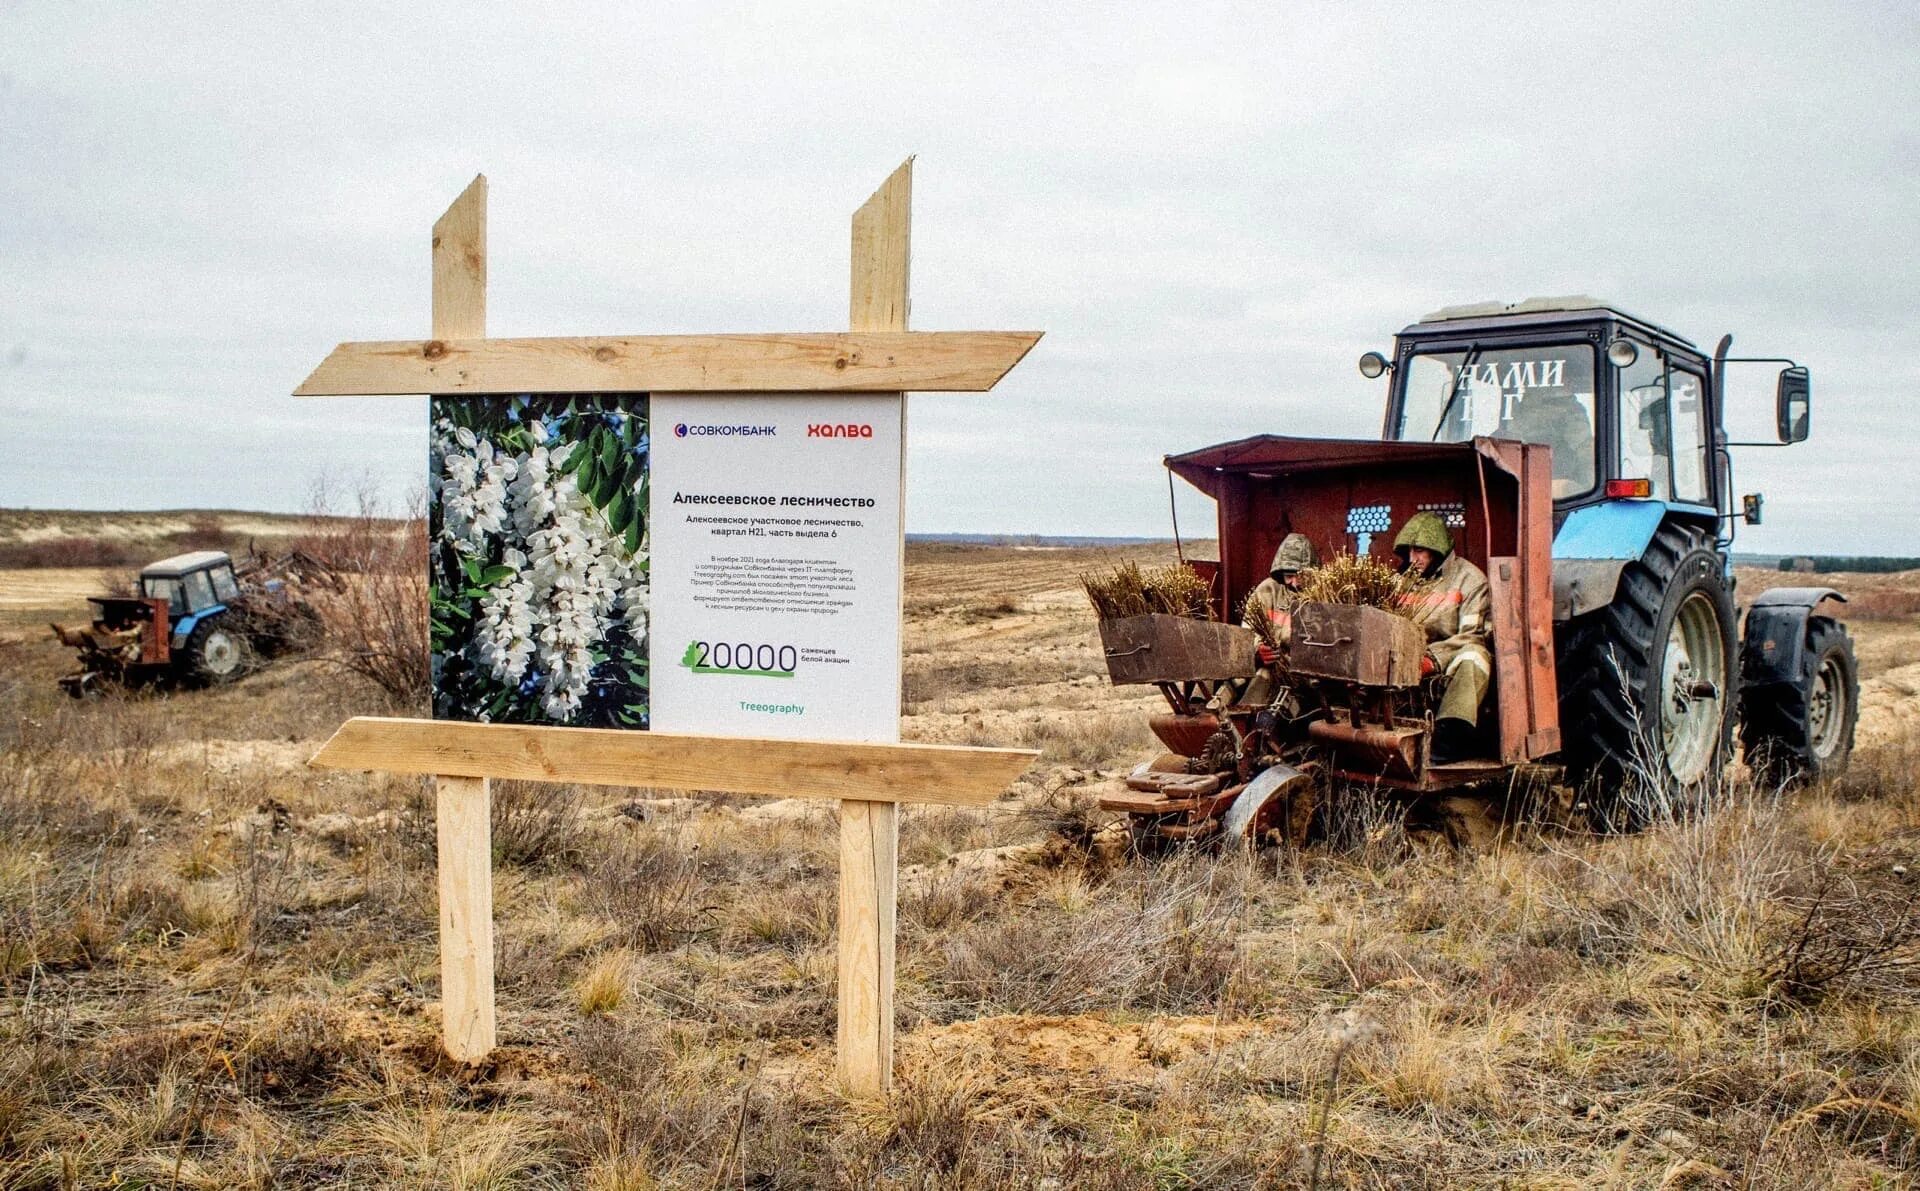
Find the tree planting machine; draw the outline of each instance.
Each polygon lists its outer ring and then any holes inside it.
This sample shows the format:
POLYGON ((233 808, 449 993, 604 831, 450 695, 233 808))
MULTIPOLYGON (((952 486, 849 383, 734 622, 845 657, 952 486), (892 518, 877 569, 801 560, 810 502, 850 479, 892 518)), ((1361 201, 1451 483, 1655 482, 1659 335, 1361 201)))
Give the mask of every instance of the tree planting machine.
POLYGON ((1557 777, 1583 797, 1596 827, 1630 830, 1666 801, 1688 798, 1719 778, 1737 743, 1754 774, 1776 784, 1837 773, 1852 751, 1858 677, 1839 592, 1822 586, 1768 590, 1737 613, 1730 548, 1737 523, 1760 521, 1759 495, 1734 500, 1732 447, 1797 444, 1809 435, 1809 372, 1788 359, 1733 359, 1727 335, 1710 355, 1672 332, 1599 301, 1575 298, 1446 308, 1400 331, 1391 356, 1367 352, 1360 372, 1388 386, 1382 439, 1339 441, 1263 434, 1166 457, 1167 469, 1217 502, 1218 560, 1186 562, 1208 586, 1209 619, 1156 614, 1100 623, 1111 679, 1157 686, 1168 705, 1149 725, 1167 751, 1141 766, 1100 804, 1128 814, 1139 844, 1223 837, 1303 843, 1343 790, 1362 785, 1415 800, 1513 782, 1523 772, 1557 777), (1311 602, 1295 608, 1282 679, 1257 706, 1236 702, 1255 666, 1256 635, 1236 622, 1286 534, 1305 533, 1322 559, 1341 554, 1390 557, 1394 532, 1418 511, 1440 515, 1458 552, 1484 570, 1490 587, 1492 678, 1472 758, 1434 765, 1430 753, 1440 677, 1422 674, 1423 634, 1407 619, 1376 607, 1311 602), (1731 364, 1783 365, 1775 385, 1777 443, 1731 443, 1722 420, 1727 370, 1731 364))

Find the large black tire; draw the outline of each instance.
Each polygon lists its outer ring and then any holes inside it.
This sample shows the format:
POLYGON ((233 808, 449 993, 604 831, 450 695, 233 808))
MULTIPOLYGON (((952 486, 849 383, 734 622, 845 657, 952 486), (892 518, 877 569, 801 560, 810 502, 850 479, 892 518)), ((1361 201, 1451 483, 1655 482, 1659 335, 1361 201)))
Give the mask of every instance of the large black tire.
POLYGON ((1852 750, 1859 708, 1858 671, 1851 638, 1844 625, 1828 617, 1812 617, 1808 623, 1803 669, 1797 680, 1756 686, 1743 692, 1741 732, 1743 757, 1758 779, 1775 786, 1787 786, 1835 776, 1845 770, 1852 750))
POLYGON ((249 651, 245 638, 219 616, 213 616, 199 622, 193 630, 178 660, 183 676, 196 684, 217 685, 237 680, 246 671, 249 651))
POLYGON ((1563 753, 1570 784, 1586 798, 1591 822, 1605 830, 1637 830, 1661 812, 1683 808, 1718 777, 1730 752, 1735 688, 1735 609, 1721 558, 1707 530, 1671 520, 1658 530, 1641 560, 1624 568, 1612 604, 1571 622, 1562 630, 1558 665, 1563 753))

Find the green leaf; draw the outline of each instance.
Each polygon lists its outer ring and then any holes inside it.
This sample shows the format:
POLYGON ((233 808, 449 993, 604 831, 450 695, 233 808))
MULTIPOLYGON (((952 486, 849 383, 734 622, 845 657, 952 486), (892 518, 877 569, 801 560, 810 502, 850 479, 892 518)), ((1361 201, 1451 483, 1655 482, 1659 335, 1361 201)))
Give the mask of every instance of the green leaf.
POLYGON ((624 491, 616 491, 606 509, 606 513, 610 524, 617 530, 624 524, 626 516, 630 508, 627 495, 624 491))
POLYGON ((479 578, 479 583, 486 587, 491 587, 511 578, 517 573, 513 567, 502 564, 497 564, 483 569, 479 578))
POLYGON ((602 427, 600 433, 601 442, 600 453, 600 461, 605 468, 610 471, 615 470, 620 460, 621 444, 616 436, 602 427))
POLYGON ((624 544, 627 553, 630 557, 638 552, 641 538, 642 526, 639 520, 635 517, 628 525, 625 531, 624 544))

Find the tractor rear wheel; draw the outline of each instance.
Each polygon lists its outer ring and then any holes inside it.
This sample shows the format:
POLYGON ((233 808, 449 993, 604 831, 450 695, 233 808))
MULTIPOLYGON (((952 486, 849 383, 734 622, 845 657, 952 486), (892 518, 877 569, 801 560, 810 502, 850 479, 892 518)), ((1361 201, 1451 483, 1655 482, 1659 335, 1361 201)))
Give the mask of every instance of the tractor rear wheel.
POLYGON ((210 686, 236 680, 244 671, 247 652, 246 643, 240 635, 214 617, 198 623, 190 635, 183 653, 182 664, 186 675, 193 680, 210 686))
POLYGON ((1718 777, 1730 749, 1735 672, 1734 609, 1721 558, 1706 530, 1670 522, 1660 528, 1641 559, 1623 569, 1613 603, 1569 624, 1562 635, 1559 666, 1564 754, 1569 782, 1586 797, 1591 819, 1605 830, 1637 830, 1660 811, 1683 808, 1718 777))
POLYGON ((1836 775, 1845 768, 1852 749, 1858 713, 1858 669, 1850 636, 1844 626, 1827 616, 1809 620, 1806 644, 1807 666, 1798 683, 1770 684, 1748 693, 1742 709, 1741 735, 1743 755, 1750 769, 1770 785, 1789 785, 1836 775))

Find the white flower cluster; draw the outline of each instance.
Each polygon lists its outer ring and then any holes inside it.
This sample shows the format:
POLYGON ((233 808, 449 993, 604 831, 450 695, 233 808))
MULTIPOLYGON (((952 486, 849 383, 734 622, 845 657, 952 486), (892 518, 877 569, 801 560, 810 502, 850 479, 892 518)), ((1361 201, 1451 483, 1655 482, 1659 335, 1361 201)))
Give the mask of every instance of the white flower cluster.
MULTIPOLYGON (((558 470, 572 444, 552 448, 540 444, 518 457, 498 450, 488 440, 443 418, 434 425, 436 444, 443 461, 439 481, 443 535, 462 555, 486 559, 495 540, 502 538, 501 561, 513 574, 489 587, 479 606, 469 651, 470 660, 501 683, 518 687, 530 672, 536 673, 542 709, 555 720, 565 720, 578 710, 588 690, 595 645, 604 638, 616 608, 622 612, 635 640, 644 644, 648 626, 647 574, 641 565, 646 546, 632 559, 576 486, 574 475, 558 470)), ((537 421, 529 425, 535 443, 545 443, 546 429, 537 421)))

